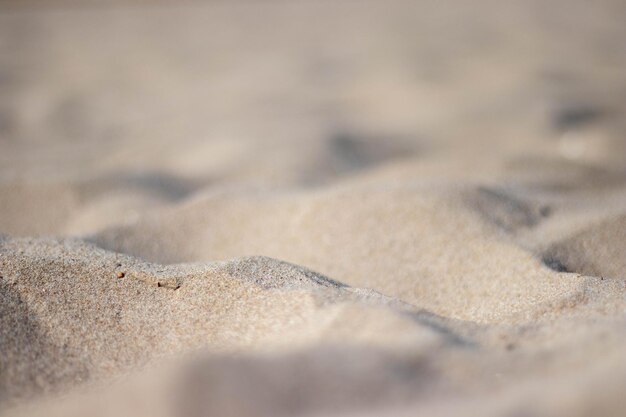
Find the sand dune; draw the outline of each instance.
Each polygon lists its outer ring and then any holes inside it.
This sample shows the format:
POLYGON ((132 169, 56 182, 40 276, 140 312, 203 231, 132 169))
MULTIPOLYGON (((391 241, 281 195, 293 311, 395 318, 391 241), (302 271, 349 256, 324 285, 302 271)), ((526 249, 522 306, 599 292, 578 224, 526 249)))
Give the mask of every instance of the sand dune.
POLYGON ((2 393, 8 399, 35 391, 48 391, 132 369, 156 359, 202 348, 221 350, 293 347, 319 339, 337 343, 349 337, 349 343, 378 339, 377 331, 385 327, 387 335, 380 343, 393 345, 414 339, 420 342, 436 341, 438 332, 426 322, 420 325, 419 312, 370 290, 357 291, 306 269, 269 258, 257 257, 219 263, 164 266, 142 262, 134 258, 101 250, 78 241, 3 239, 1 251, 3 270, 3 328, 7 329, 3 342, 2 393), (358 329, 343 328, 342 321, 361 322, 358 329))
POLYGON ((145 218, 131 226, 106 230, 95 237, 94 241, 105 248, 161 262, 200 261, 231 258, 240 254, 262 254, 306 266, 353 286, 372 288, 447 317, 478 321, 523 320, 564 305, 575 305, 583 298, 591 278, 554 273, 542 264, 541 259, 515 245, 498 231, 501 216, 514 223, 520 212, 515 206, 503 213, 500 201, 483 201, 482 216, 473 213, 471 199, 478 200, 486 194, 484 190, 446 190, 441 187, 408 187, 392 190, 371 188, 339 190, 306 194, 253 196, 246 194, 208 196, 145 218), (486 210, 493 223, 482 221, 486 210), (390 267, 390 258, 398 262, 390 267))
POLYGON ((547 251, 545 256, 549 263, 551 262, 554 269, 558 269, 577 272, 581 274, 617 279, 623 278, 623 272, 626 266, 624 256, 624 235, 626 231, 626 217, 622 216, 607 219, 586 229, 567 239, 554 245, 547 251))
MULTIPOLYGON (((598 351, 603 359, 584 365, 592 381, 597 372, 614 375, 603 367, 622 360, 623 333, 609 335, 613 328, 624 324, 606 303, 607 294, 623 293, 623 283, 598 282, 586 293, 584 303, 574 303, 566 310, 551 308, 552 319, 517 325, 480 326, 444 318, 370 290, 353 288, 292 264, 261 257, 214 263, 163 266, 102 250, 76 240, 4 239, 0 250, 3 268, 2 307, 4 357, 1 388, 5 405, 37 393, 53 394, 72 387, 83 386, 149 368, 118 387, 106 384, 105 392, 80 389, 69 404, 62 403, 51 409, 61 415, 114 415, 130 405, 135 394, 147 397, 137 405, 139 416, 182 406, 176 413, 202 412, 230 415, 289 415, 293 410, 323 412, 390 403, 407 405, 423 397, 427 411, 434 399, 453 394, 469 402, 477 394, 466 384, 473 379, 474 388, 493 389, 493 372, 517 376, 505 384, 531 384, 538 371, 524 368, 530 363, 545 363, 543 372, 571 373, 571 365, 598 351), (216 352, 204 358, 186 359, 186 354, 207 351, 216 352), (239 359, 219 358, 228 351, 248 355, 239 359), (250 392, 245 402, 231 400, 237 392, 250 392), (278 356, 276 352, 294 350, 302 352, 278 356), (318 393, 312 398, 305 393, 310 388, 318 393), (107 405, 107 395, 117 399, 107 405), (549 357, 559 351, 559 359, 549 357), (563 337, 553 338, 554 330, 563 337)), ((571 382, 573 392, 590 381, 571 382)), ((32 409, 16 409, 12 413, 32 413, 32 409)), ((616 312, 622 304, 614 300, 616 312)))

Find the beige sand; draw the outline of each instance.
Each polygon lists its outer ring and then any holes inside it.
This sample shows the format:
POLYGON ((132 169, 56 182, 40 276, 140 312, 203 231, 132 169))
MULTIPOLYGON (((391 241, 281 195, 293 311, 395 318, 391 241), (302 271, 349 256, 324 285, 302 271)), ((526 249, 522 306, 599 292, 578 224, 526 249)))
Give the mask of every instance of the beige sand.
POLYGON ((457 1, 444 4, 435 1, 195 2, 176 5, 162 2, 17 2, 0 2, 0 414, 10 416, 461 416, 621 416, 626 405, 626 30, 626 8, 622 1, 457 1))

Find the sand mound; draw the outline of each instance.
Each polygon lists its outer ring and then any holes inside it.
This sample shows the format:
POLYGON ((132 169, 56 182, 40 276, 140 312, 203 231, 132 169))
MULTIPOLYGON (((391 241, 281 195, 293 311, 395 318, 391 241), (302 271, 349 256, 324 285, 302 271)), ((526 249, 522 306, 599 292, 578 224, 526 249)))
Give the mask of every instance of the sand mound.
MULTIPOLYGON (((145 218, 133 225, 106 230, 92 239, 105 248, 161 262, 200 261, 231 258, 240 254, 276 257, 305 266, 353 286, 370 288, 441 315, 466 320, 493 321, 535 318, 557 306, 572 305, 583 299, 587 280, 579 276, 558 274, 545 267, 538 258, 509 241, 499 229, 502 224, 528 223, 529 209, 519 203, 503 202, 503 197, 483 189, 435 189, 429 186, 407 186, 394 189, 364 188, 340 189, 306 193, 252 196, 244 193, 209 195, 145 218), (391 259, 395 259, 393 268, 388 264, 391 259)), ((540 208, 536 208, 535 218, 541 218, 540 208)))
POLYGON ((360 328, 349 330, 350 338, 377 341, 376 329, 382 326, 398 327, 398 333, 380 341, 384 344, 425 334, 437 335, 432 328, 391 307, 388 300, 371 292, 365 296, 303 268, 268 258, 248 258, 225 263, 164 266, 146 263, 130 257, 101 250, 76 240, 5 239, 0 246, 2 303, 3 355, 0 391, 5 400, 63 388, 131 370, 162 357, 201 348, 226 349, 295 346, 325 337, 340 340, 346 335, 340 321, 362 316, 360 328), (388 312, 375 313, 377 308, 388 312))
POLYGON ((626 221, 626 216, 621 216, 608 219, 592 226, 561 242, 554 245, 547 250, 544 256, 545 264, 556 270, 577 272, 581 274, 605 278, 611 278, 623 280, 626 276, 626 221))

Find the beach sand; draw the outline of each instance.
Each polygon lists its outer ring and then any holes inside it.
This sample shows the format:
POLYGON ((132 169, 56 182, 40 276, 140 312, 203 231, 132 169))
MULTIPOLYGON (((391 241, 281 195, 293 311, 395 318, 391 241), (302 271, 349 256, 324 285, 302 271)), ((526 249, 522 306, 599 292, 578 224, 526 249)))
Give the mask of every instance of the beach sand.
POLYGON ((621 1, 459 1, 443 4, 434 1, 206 2, 22 2, 0 0, 0 414, 8 416, 468 416, 622 416, 626 401, 626 27, 626 8, 621 1))

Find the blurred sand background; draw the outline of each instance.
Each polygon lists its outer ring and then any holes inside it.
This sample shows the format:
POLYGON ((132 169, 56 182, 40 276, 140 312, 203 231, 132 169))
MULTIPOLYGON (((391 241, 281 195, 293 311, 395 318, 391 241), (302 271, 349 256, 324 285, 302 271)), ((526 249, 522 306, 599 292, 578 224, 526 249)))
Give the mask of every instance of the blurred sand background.
POLYGON ((235 1, 196 2, 4 1, 0 1, 0 414, 10 416, 357 416, 475 415, 488 416, 623 416, 626 374, 626 3, 619 1, 235 1))

